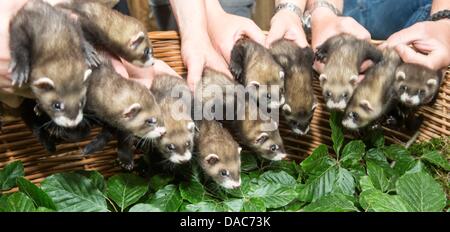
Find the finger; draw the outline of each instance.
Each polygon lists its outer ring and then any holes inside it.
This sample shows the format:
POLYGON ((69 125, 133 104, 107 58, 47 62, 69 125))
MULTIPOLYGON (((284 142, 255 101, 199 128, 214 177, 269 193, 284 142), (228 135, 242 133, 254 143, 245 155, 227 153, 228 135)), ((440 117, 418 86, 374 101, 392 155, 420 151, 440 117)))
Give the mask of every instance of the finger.
POLYGON ((158 59, 155 59, 154 67, 155 75, 167 74, 181 78, 181 76, 167 64, 163 61, 158 59))
POLYGON ((295 29, 291 29, 284 36, 286 39, 293 40, 298 46, 303 48, 309 46, 308 41, 307 43, 306 37, 303 31, 304 30, 295 29))
POLYGON ((260 28, 252 21, 249 21, 248 25, 242 29, 241 34, 237 36, 238 37, 234 40, 236 41, 243 35, 245 35, 256 42, 264 46, 266 38, 264 34, 260 28))
POLYGON ((438 66, 440 63, 439 59, 433 59, 434 57, 431 52, 429 55, 424 55, 420 53, 415 51, 415 50, 408 46, 403 44, 400 44, 395 47, 396 50, 402 59, 405 63, 412 63, 426 66, 427 67, 434 69, 437 62, 438 66))
POLYGON ((193 92, 195 91, 195 87, 197 83, 201 78, 203 72, 204 64, 199 62, 189 62, 187 66, 188 70, 187 81, 189 87, 193 92))
POLYGON ((364 61, 361 65, 360 69, 360 73, 365 73, 368 69, 374 65, 373 61, 369 60, 364 61))
POLYGON ((314 61, 313 67, 314 69, 315 70, 320 73, 322 73, 324 68, 325 64, 319 61, 314 61))
POLYGON ((284 37, 285 33, 284 28, 281 27, 277 25, 275 25, 271 27, 265 42, 265 47, 268 48, 269 48, 271 44, 275 41, 280 39, 284 37))
POLYGON ((423 33, 418 32, 417 30, 419 30, 417 27, 413 26, 399 31, 391 35, 386 41, 384 46, 393 47, 394 47, 400 44, 408 45, 412 43, 417 40, 419 40, 423 38, 423 33))

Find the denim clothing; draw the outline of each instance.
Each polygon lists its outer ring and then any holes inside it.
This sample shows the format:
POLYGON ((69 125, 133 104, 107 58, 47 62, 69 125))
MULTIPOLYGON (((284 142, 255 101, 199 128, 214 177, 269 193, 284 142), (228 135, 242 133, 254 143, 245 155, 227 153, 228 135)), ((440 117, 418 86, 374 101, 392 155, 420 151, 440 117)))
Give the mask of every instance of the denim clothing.
MULTIPOLYGON (((149 4, 152 10, 157 22, 159 30, 177 30, 176 22, 170 7, 170 4, 168 0, 149 0, 149 4)), ((252 9, 255 2, 255 0, 219 0, 220 3, 224 10, 228 13, 245 17, 250 18, 252 13, 252 9)))
POLYGON ((349 16, 353 18, 370 32, 373 39, 377 39, 381 40, 386 39, 392 34, 404 28, 411 26, 417 22, 424 21, 429 17, 431 9, 432 0, 344 0, 344 9, 343 13, 345 16, 349 16))

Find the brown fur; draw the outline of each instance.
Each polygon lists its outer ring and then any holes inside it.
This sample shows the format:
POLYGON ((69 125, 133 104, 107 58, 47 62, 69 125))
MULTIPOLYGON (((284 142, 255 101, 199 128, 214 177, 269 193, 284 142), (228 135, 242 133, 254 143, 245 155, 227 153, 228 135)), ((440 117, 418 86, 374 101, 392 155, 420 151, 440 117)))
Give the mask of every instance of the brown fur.
POLYGON ((105 64, 94 71, 89 79, 89 87, 87 92, 88 100, 86 106, 87 110, 93 113, 102 120, 114 127, 126 132, 130 132, 136 136, 140 137, 144 137, 150 132, 156 129, 164 126, 164 122, 161 116, 161 110, 154 97, 151 92, 142 85, 134 81, 121 77, 113 68, 109 61, 104 59, 105 64), (141 108, 131 113, 128 117, 123 113, 134 104, 139 104, 141 108), (156 124, 152 125, 148 125, 145 121, 153 118, 157 120, 156 124))
POLYGON ((240 184, 240 149, 238 143, 233 138, 230 133, 217 122, 215 121, 208 121, 204 120, 199 123, 199 132, 196 141, 198 149, 198 160, 202 168, 208 176, 212 178, 216 182, 221 185, 224 185, 227 179, 240 184), (206 160, 211 154, 215 154, 219 159, 206 160), (229 176, 225 177, 221 175, 221 171, 228 171, 229 176))
POLYGON ((79 16, 79 20, 84 31, 88 39, 98 45, 104 46, 106 49, 111 51, 130 62, 136 65, 143 66, 152 59, 152 48, 151 43, 147 36, 147 32, 144 25, 137 19, 122 14, 98 2, 89 0, 71 0, 64 3, 58 5, 58 6, 69 10, 79 16), (130 47, 131 41, 141 32, 144 36, 141 41, 134 47, 130 47), (146 48, 149 53, 145 54, 146 48))
POLYGON ((344 110, 346 104, 350 99, 357 85, 357 81, 361 65, 364 60, 369 59, 373 60, 376 64, 382 57, 381 52, 368 42, 364 40, 360 40, 353 36, 348 34, 341 34, 330 38, 322 45, 318 49, 316 56, 318 59, 325 62, 325 66, 320 78, 324 98, 328 108, 332 110, 344 110), (339 106, 333 105, 340 103, 339 106))
MULTIPOLYGON (((157 147, 164 157, 164 158, 176 163, 188 162, 192 155, 195 126, 190 114, 189 114, 192 101, 190 97, 184 101, 181 96, 177 97, 171 95, 174 88, 177 87, 177 91, 183 91, 183 94, 191 94, 188 86, 185 80, 174 76, 165 75, 155 77, 152 83, 151 91, 154 95, 156 100, 160 106, 163 120, 166 128, 166 132, 157 142, 157 147), (179 120, 172 115, 172 107, 176 107, 178 103, 182 103, 187 111, 182 115, 177 113, 176 117, 183 117, 183 119, 179 120)), ((178 112, 177 108, 174 112, 178 112)))
MULTIPOLYGON (((347 107, 345 113, 345 117, 343 121, 350 120, 359 128, 366 126, 383 115, 391 106, 393 98, 393 88, 392 88, 395 78, 395 71, 397 67, 401 62, 401 60, 395 50, 387 49, 383 53, 383 60, 377 64, 368 71, 364 80, 360 83, 347 107)), ((348 127, 346 124, 343 125, 348 127)), ((350 128, 351 129, 357 129, 355 128, 350 128)))
POLYGON ((307 132, 317 101, 314 96, 312 83, 313 77, 313 72, 312 65, 314 56, 311 47, 301 48, 297 46, 294 42, 282 39, 284 40, 275 41, 270 48, 272 54, 285 71, 285 83, 284 88, 286 101, 282 108, 284 117, 287 119, 292 129, 296 132, 304 133, 307 132))

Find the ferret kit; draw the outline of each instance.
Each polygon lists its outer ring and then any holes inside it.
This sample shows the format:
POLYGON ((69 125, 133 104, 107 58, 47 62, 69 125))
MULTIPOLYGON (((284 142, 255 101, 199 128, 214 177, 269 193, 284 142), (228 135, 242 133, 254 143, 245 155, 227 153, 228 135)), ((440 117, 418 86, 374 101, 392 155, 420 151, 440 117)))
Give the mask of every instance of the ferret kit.
MULTIPOLYGON (((29 0, 10 22, 11 76, 15 88, 28 88, 34 98, 24 100, 20 108, 20 117, 49 154, 53 155, 62 149, 61 143, 80 143, 80 154, 88 157, 94 153, 104 151, 108 144, 113 145, 119 166, 125 171, 137 171, 136 152, 148 157, 146 168, 185 177, 190 175, 182 168, 194 166, 203 172, 205 178, 228 190, 241 187, 241 149, 250 151, 257 157, 270 163, 286 159, 293 139, 283 140, 282 133, 287 132, 303 142, 316 135, 315 122, 321 109, 342 113, 342 125, 351 132, 366 129, 378 124, 417 130, 416 126, 408 126, 420 107, 434 103, 443 79, 443 74, 419 65, 404 63, 394 49, 380 50, 370 43, 347 34, 336 35, 325 42, 315 52, 309 47, 302 48, 286 38, 276 41, 266 48, 248 38, 239 38, 232 49, 229 67, 231 76, 217 71, 212 67, 205 68, 202 77, 196 84, 194 95, 190 90, 185 79, 165 74, 155 75, 150 89, 133 80, 121 77, 103 50, 138 67, 152 66, 154 62, 152 44, 142 23, 131 17, 121 14, 110 8, 116 1, 70 0, 52 6, 41 0, 29 0), (314 60, 325 63, 323 72, 318 76, 313 69, 314 60), (370 59, 374 64, 362 76, 361 63, 370 59)), ((0 117, 6 111, 0 106, 0 117)))

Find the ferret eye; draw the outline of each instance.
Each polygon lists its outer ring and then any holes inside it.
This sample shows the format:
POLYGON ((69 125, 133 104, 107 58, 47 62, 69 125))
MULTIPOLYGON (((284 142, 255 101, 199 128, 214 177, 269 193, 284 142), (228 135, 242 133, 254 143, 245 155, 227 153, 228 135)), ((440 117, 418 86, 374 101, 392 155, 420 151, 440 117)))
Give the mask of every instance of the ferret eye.
POLYGON ((325 95, 328 99, 329 98, 333 95, 332 94, 330 91, 326 91, 325 95))
POLYGON ((228 177, 230 175, 228 170, 223 169, 221 170, 220 171, 220 175, 224 177, 228 177))
POLYGON ((344 98, 348 98, 349 94, 350 93, 346 92, 342 95, 344 98))
POLYGON ((176 148, 174 144, 170 144, 168 145, 167 146, 167 150, 170 151, 174 151, 176 148))
POLYGON ((63 109, 63 104, 59 102, 54 102, 52 106, 55 111, 62 111, 63 109))
POLYGON ((352 119, 357 120, 359 119, 359 114, 355 112, 351 112, 349 115, 352 119))
POLYGON ((279 148, 279 146, 275 144, 273 144, 270 146, 270 150, 273 151, 277 151, 279 148))
POLYGON ((153 117, 151 118, 150 118, 145 121, 146 125, 150 126, 154 126, 157 122, 157 119, 153 117))
POLYGON ((191 146, 191 142, 189 141, 188 142, 187 141, 185 145, 187 145, 185 146, 189 148, 191 146))
POLYGON ((150 48, 148 47, 146 47, 144 51, 144 57, 148 57, 150 53, 150 48))
POLYGON ((405 85, 401 85, 399 89, 401 91, 406 91, 407 87, 405 85))
POLYGON ((425 90, 422 89, 418 91, 418 93, 420 96, 424 96, 425 94, 425 90))

